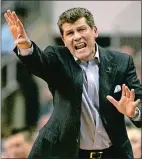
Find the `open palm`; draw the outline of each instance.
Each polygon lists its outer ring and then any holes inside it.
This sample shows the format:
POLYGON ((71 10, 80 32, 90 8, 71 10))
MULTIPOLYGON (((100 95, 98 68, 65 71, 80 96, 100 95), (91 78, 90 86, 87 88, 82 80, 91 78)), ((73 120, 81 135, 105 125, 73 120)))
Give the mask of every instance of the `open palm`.
POLYGON ((140 103, 140 99, 139 99, 135 101, 134 102, 135 96, 134 88, 133 90, 132 88, 131 92, 125 84, 124 83, 122 86, 122 95, 120 101, 116 101, 112 96, 107 96, 107 99, 116 107, 119 112, 129 117, 134 117, 135 115, 136 106, 140 103))
POLYGON ((22 49, 25 49, 30 47, 31 43, 24 29, 23 25, 19 19, 14 11, 12 13, 9 9, 7 12, 7 13, 4 14, 4 16, 9 26, 9 27, 14 39, 17 46, 22 49))

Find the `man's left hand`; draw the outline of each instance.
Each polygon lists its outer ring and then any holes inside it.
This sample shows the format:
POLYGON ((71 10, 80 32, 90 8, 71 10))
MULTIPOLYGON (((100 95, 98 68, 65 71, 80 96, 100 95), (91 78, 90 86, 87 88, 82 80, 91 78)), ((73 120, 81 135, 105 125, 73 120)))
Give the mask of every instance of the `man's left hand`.
POLYGON ((132 88, 131 92, 128 87, 124 84, 122 86, 122 95, 120 101, 115 100, 113 97, 108 95, 107 98, 117 109, 119 112, 131 118, 133 118, 135 116, 136 106, 140 103, 140 99, 138 99, 135 101, 134 102, 135 96, 134 88, 133 90, 132 88))

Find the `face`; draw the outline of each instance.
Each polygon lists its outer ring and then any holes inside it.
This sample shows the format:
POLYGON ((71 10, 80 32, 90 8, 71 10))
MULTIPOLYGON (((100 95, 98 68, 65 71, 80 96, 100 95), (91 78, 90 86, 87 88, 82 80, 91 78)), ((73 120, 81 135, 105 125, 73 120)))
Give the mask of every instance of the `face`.
POLYGON ((95 40, 98 36, 97 28, 94 25, 94 28, 92 28, 86 23, 86 19, 84 17, 79 19, 74 23, 73 24, 69 23, 64 23, 62 26, 63 34, 62 39, 65 45, 70 51, 72 55, 79 59, 83 61, 87 61, 91 59, 94 56, 95 52, 95 40))
POLYGON ((23 135, 19 134, 15 135, 14 135, 10 137, 7 139, 5 144, 4 147, 6 153, 9 158, 26 158, 28 156, 29 152, 31 149, 31 145, 27 142, 25 140, 23 135))

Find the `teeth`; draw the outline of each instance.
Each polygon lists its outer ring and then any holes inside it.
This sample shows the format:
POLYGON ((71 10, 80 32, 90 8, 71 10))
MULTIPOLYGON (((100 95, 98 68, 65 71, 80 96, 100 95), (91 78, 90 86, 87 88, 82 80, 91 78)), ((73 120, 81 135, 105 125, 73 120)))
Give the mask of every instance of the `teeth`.
POLYGON ((86 44, 84 43, 79 43, 81 44, 77 44, 75 47, 76 49, 80 49, 86 47, 86 44))

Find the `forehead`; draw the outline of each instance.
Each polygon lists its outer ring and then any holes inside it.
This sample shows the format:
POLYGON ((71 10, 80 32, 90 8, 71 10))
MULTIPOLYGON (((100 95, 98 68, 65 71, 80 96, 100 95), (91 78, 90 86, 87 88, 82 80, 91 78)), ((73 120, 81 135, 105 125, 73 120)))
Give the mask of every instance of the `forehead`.
POLYGON ((90 26, 86 23, 86 19, 83 17, 79 19, 73 23, 69 23, 67 22, 62 25, 62 30, 65 32, 70 30, 76 28, 83 26, 90 26))
POLYGON ((24 136, 20 134, 16 134, 18 135, 14 135, 8 138, 6 142, 6 144, 13 144, 17 142, 21 142, 24 141, 24 136))

